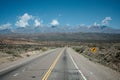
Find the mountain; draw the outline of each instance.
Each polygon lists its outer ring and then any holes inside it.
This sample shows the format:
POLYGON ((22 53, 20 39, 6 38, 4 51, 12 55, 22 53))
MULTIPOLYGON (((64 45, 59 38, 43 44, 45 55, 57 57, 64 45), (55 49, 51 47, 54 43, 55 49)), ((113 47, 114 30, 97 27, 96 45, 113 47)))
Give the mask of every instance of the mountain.
POLYGON ((110 27, 102 25, 103 26, 99 26, 95 25, 97 26, 93 25, 88 27, 86 26, 76 26, 78 27, 74 29, 74 31, 79 32, 83 32, 87 33, 85 32, 90 33, 95 33, 93 32, 98 33, 120 33, 120 29, 114 29, 110 27))
POLYGON ((100 26, 96 25, 93 25, 88 27, 86 26, 79 26, 73 27, 69 26, 65 25, 67 26, 41 26, 37 27, 31 26, 23 27, 19 27, 13 30, 11 29, 6 29, 0 30, 0 34, 8 34, 12 33, 25 34, 32 34, 47 33, 67 33, 71 32, 74 33, 78 32, 89 33, 115 33, 120 34, 120 29, 114 29, 110 27, 106 26, 104 26, 98 25, 100 26))
POLYGON ((15 32, 11 29, 2 29, 1 31, 0 29, 0 34, 4 35, 5 34, 11 34, 15 32))
POLYGON ((69 26, 44 26, 36 27, 31 26, 27 27, 20 27, 15 29, 14 31, 17 33, 25 34, 23 33, 27 34, 26 33, 28 34, 37 33, 47 33, 60 32, 60 33, 63 32, 70 32, 69 28, 67 27, 69 26))
POLYGON ((89 31, 92 32, 107 33, 120 33, 120 30, 111 28, 111 27, 106 26, 102 25, 104 26, 93 26, 89 27, 89 31))
POLYGON ((47 26, 38 27, 34 27, 30 26, 32 27, 23 27, 14 29, 14 32, 12 29, 8 29, 0 30, 0 37, 1 39, 4 38, 23 40, 23 39, 28 40, 46 41, 72 41, 77 42, 75 41, 85 42, 83 41, 88 42, 101 42, 99 41, 108 42, 120 42, 120 30, 113 29, 109 27, 105 26, 92 26, 88 27, 84 26, 78 26, 74 28, 69 26, 57 26, 53 27, 47 26))

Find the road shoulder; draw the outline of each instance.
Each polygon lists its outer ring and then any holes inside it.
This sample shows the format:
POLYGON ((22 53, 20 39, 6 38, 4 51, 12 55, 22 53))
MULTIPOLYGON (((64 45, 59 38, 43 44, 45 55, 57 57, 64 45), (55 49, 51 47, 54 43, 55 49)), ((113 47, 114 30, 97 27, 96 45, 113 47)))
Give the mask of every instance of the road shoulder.
POLYGON ((49 53, 56 50, 57 49, 51 49, 53 50, 49 50, 45 52, 43 52, 39 54, 34 55, 29 57, 19 59, 13 62, 11 62, 4 64, 0 65, 0 75, 2 75, 11 70, 20 66, 24 65, 37 58, 39 58, 39 57, 49 53))
POLYGON ((83 73, 87 79, 88 80, 120 80, 120 73, 115 71, 116 70, 113 70, 105 66, 98 63, 95 63, 86 58, 80 54, 79 54, 72 49, 70 48, 67 49, 68 53, 70 53, 71 54, 74 60, 78 66, 79 68, 83 73))

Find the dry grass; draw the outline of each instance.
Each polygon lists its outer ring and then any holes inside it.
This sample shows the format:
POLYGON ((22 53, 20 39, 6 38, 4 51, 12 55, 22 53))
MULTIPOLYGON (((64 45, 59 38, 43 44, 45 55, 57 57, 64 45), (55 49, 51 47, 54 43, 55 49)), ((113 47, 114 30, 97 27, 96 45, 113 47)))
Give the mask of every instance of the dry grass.
POLYGON ((111 68, 120 72, 120 43, 103 43, 105 44, 101 43, 89 43, 84 45, 78 46, 73 46, 72 48, 76 51, 81 54, 93 61, 96 62, 103 64, 111 68), (91 52, 91 48, 94 47, 96 47, 97 51, 96 49, 96 52, 91 52))
POLYGON ((38 53, 34 51, 38 51, 41 52, 48 50, 48 47, 42 47, 39 45, 33 45, 23 44, 25 45, 21 44, 0 44, 0 64, 5 63, 10 61, 14 61, 20 58, 22 58, 26 56, 27 57, 31 56, 33 54, 38 53))

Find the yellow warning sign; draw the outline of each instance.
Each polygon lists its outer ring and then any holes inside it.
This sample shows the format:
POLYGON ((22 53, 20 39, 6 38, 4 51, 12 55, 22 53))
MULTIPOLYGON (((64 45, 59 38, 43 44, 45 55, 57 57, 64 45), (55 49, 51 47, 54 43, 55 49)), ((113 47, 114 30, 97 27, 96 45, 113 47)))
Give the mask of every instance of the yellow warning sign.
POLYGON ((91 52, 96 52, 97 48, 96 50, 96 47, 92 47, 94 48, 91 48, 91 52))

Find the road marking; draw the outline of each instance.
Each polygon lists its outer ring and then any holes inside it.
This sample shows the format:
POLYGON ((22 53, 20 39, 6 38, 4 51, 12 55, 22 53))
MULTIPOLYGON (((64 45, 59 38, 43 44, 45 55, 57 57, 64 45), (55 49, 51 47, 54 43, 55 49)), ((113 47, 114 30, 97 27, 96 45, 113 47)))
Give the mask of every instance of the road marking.
POLYGON ((46 73, 43 77, 42 80, 47 80, 52 71, 60 57, 65 49, 65 47, 59 54, 55 60, 46 73))
POLYGON ((94 75, 92 74, 94 73, 90 72, 91 75, 94 75))
POLYGON ((16 77, 15 76, 19 75, 19 73, 16 73, 12 76, 16 77))
POLYGON ((85 80, 87 80, 83 73, 81 71, 78 67, 74 60, 73 59, 70 53, 69 55, 74 65, 83 78, 85 80))
POLYGON ((25 71, 25 67, 22 71, 23 73, 25 71))

